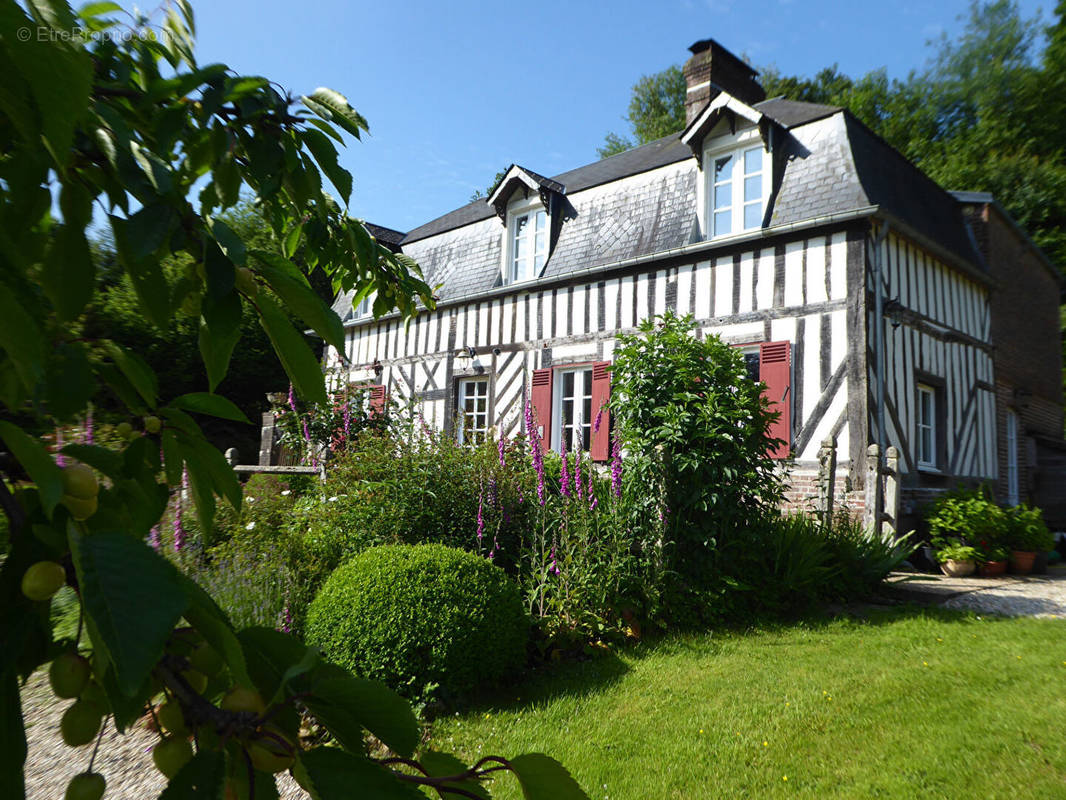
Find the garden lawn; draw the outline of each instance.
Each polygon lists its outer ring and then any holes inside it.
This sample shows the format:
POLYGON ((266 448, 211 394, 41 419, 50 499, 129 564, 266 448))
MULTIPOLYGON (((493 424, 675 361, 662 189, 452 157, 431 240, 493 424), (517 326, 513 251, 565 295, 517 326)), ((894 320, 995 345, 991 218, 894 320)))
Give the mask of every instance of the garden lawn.
MULTIPOLYGON (((473 760, 482 755, 540 751, 562 760, 593 800, 646 800, 665 798, 815 797, 820 798, 1066 798, 1066 623, 1060 620, 1002 619, 927 610, 872 611, 869 620, 839 619, 744 632, 676 637, 589 661, 554 666, 465 713, 434 722, 430 744, 473 760)), ((519 797, 513 778, 504 775, 493 786, 494 797, 519 797)))

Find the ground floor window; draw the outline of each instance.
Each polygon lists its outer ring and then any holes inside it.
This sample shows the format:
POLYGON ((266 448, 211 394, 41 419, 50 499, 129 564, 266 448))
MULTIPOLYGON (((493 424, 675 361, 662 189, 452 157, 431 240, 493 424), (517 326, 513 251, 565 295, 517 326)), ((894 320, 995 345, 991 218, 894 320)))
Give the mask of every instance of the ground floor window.
POLYGON ((1018 462, 1018 417, 1015 411, 1008 409, 1006 416, 1007 480, 1007 505, 1017 505, 1020 501, 1019 464, 1018 462))
POLYGON ((558 388, 553 416, 558 423, 553 426, 554 438, 551 448, 559 452, 589 451, 591 447, 592 433, 592 387, 593 369, 590 365, 579 369, 561 370, 556 374, 558 388))
POLYGON ((463 443, 478 443, 484 441, 489 427, 488 390, 488 378, 478 378, 476 379, 460 379, 458 389, 458 442, 463 443))
POLYGON ((936 394, 935 389, 929 386, 919 384, 917 388, 918 395, 917 412, 917 466, 934 469, 937 467, 936 446, 936 394))

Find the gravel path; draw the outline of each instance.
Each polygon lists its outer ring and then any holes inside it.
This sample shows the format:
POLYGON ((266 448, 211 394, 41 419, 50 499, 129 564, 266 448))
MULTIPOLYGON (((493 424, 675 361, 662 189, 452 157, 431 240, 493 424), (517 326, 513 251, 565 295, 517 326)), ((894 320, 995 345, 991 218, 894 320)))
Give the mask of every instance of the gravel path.
MULTIPOLYGON (((26 795, 29 800, 60 800, 71 777, 87 768, 92 751, 91 745, 71 749, 63 744, 58 734, 59 722, 64 711, 73 701, 55 699, 48 684, 46 671, 42 669, 34 675, 22 690, 23 713, 27 728, 28 757, 26 767, 26 795)), ((150 751, 158 736, 138 723, 121 736, 109 722, 94 764, 94 770, 104 775, 108 786, 103 800, 151 800, 159 795, 165 785, 165 779, 154 767, 150 751)), ((278 782, 282 800, 309 800, 307 796, 286 773, 278 782)))
POLYGON ((1055 567, 1045 575, 1033 576, 1006 576, 991 578, 949 578, 945 576, 895 573, 887 581, 893 595, 900 598, 955 609, 1008 616, 1028 616, 1066 619, 1066 567, 1055 567))

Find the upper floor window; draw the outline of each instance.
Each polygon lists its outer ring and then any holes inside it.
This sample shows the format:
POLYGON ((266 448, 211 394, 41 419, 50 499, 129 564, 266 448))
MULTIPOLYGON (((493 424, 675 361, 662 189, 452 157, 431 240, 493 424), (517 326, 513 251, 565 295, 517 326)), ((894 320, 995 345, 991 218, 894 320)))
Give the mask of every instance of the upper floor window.
POLYGON ((548 242, 547 213, 541 208, 512 216, 510 227, 510 242, 508 282, 514 283, 531 279, 539 275, 547 258, 548 242))
POLYGON ((359 319, 371 316, 375 296, 375 292, 371 292, 359 302, 359 303, 353 310, 353 318, 359 319))
POLYGON ((707 163, 710 168, 708 176, 708 229, 710 238, 737 233, 761 227, 765 210, 766 184, 765 164, 768 160, 761 141, 749 146, 744 146, 729 152, 710 154, 707 163))

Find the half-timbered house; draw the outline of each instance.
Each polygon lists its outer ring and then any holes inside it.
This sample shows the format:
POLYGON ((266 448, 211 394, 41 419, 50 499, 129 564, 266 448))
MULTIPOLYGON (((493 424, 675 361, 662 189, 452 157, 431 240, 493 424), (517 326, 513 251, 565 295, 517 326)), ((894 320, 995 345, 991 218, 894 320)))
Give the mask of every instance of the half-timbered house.
POLYGON ((838 440, 838 491, 860 506, 865 449, 874 441, 900 448, 905 506, 961 481, 993 483, 1004 499, 1037 499, 1042 457, 1050 470, 1062 438, 1061 366, 1057 351, 1059 282, 1050 264, 990 196, 948 193, 844 109, 765 96, 753 70, 711 39, 696 43, 686 65, 688 124, 683 132, 550 178, 513 164, 490 195, 405 233, 374 226, 375 236, 417 260, 431 285, 441 284, 437 309, 419 314, 408 328, 396 317, 373 318, 368 302, 353 309, 350 296, 335 301, 347 331, 346 353, 327 352, 327 363, 344 368, 351 382, 381 385, 396 401, 417 401, 427 422, 460 435, 517 434, 524 426, 523 406, 531 402, 547 448, 581 448, 606 459, 608 427, 590 425, 610 390, 610 365, 617 335, 668 309, 695 316, 700 330, 738 346, 781 414, 776 433, 789 444, 774 456, 790 459, 793 503, 811 496, 818 449, 827 436, 838 440))

